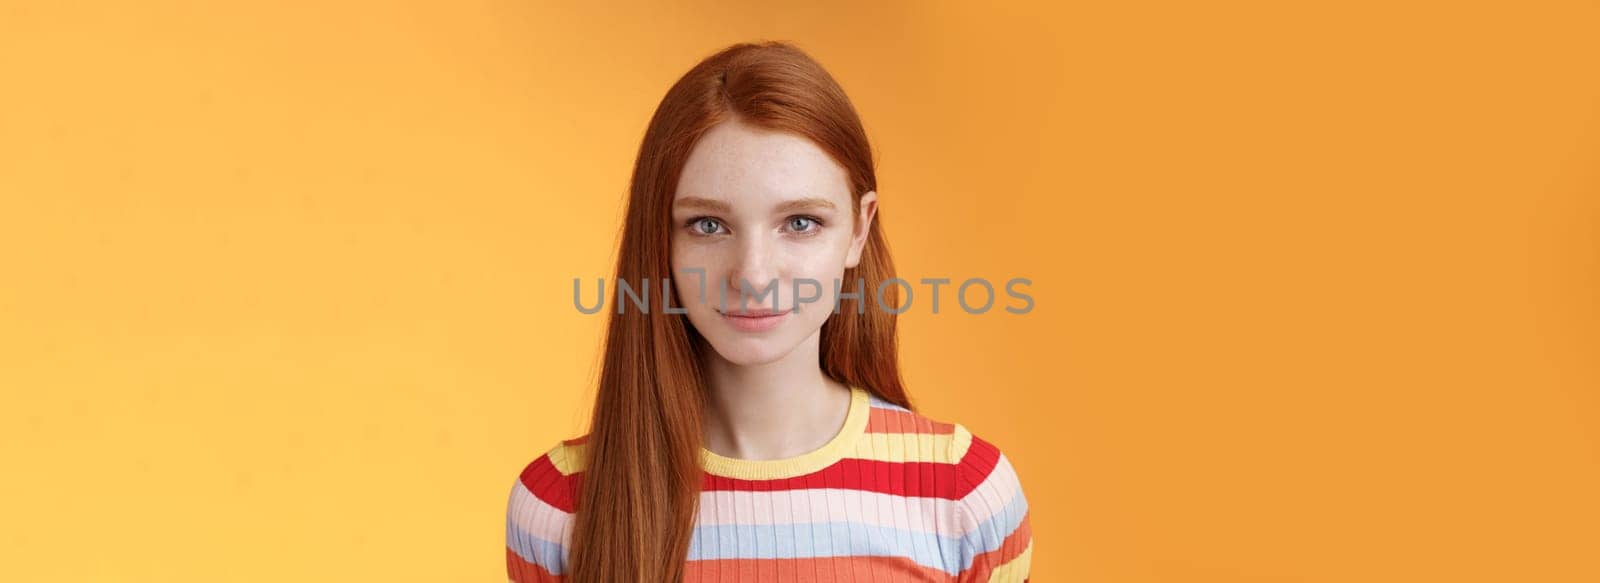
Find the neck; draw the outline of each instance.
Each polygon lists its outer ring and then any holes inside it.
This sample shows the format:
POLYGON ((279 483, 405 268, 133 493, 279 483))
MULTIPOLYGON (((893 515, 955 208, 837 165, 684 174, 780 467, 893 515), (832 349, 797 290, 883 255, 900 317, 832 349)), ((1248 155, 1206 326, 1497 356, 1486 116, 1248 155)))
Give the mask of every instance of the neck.
POLYGON ((729 362, 707 345, 704 357, 709 393, 709 403, 703 419, 705 447, 716 454, 737 459, 766 460, 795 457, 821 448, 839 432, 847 415, 850 403, 850 388, 826 376, 821 370, 819 356, 820 330, 784 357, 773 362, 753 365, 740 365, 729 362))

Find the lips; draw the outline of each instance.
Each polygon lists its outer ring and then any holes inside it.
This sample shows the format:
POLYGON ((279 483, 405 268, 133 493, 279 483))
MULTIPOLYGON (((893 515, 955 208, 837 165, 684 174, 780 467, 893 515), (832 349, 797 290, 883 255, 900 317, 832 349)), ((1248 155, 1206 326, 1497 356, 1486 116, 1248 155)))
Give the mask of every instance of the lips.
POLYGON ((786 311, 760 310, 742 310, 738 311, 725 311, 721 312, 724 316, 737 317, 756 318, 772 316, 788 312, 786 311))
POLYGON ((718 312, 733 329, 746 333, 765 332, 773 329, 787 319, 788 311, 773 311, 769 309, 753 309, 730 312, 718 312))

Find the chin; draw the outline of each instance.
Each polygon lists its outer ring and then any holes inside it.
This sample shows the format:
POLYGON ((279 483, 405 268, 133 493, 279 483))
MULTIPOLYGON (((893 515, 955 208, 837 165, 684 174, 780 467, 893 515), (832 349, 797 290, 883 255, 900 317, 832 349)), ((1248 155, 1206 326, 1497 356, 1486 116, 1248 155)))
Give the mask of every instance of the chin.
POLYGON ((724 338, 708 339, 710 345, 722 358, 735 365, 748 366, 766 364, 780 360, 791 352, 795 345, 776 338, 724 338))

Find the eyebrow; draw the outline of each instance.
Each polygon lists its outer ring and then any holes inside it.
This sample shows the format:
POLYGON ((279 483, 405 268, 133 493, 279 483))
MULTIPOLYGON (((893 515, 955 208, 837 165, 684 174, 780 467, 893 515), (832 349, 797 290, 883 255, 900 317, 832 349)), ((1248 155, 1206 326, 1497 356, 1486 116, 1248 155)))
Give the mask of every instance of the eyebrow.
MULTIPOLYGON (((774 210, 778 213, 794 212, 811 209, 820 209, 833 210, 837 207, 832 201, 817 196, 784 201, 774 210)), ((675 208, 692 209, 701 209, 713 212, 731 213, 731 206, 723 201, 694 196, 686 196, 678 199, 675 204, 675 208)))

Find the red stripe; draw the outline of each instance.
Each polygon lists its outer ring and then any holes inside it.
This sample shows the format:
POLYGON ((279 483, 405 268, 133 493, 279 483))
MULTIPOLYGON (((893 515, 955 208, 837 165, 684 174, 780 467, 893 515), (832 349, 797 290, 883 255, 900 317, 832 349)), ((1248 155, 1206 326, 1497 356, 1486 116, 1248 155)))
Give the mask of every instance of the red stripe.
POLYGON ((520 476, 521 483, 536 497, 554 507, 569 513, 574 511, 579 482, 575 479, 582 474, 580 473, 565 477, 553 464, 546 453, 542 455, 526 466, 520 476))
POLYGON ((961 471, 957 474, 958 482, 956 489, 959 493, 957 498, 964 497, 984 481, 991 474, 998 463, 1001 453, 995 445, 974 435, 970 445, 959 465, 961 471))

